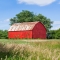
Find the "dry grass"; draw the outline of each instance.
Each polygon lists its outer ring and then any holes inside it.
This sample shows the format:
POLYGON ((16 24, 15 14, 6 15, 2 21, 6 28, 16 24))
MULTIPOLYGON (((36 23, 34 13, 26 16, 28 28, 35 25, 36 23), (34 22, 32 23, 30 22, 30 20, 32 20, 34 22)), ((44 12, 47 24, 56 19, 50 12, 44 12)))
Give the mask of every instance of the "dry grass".
POLYGON ((7 44, 9 43, 5 44, 0 44, 0 53, 2 53, 2 57, 0 54, 0 60, 60 60, 60 42, 52 41, 38 42, 39 41, 35 42, 30 42, 30 44, 18 44, 12 43, 14 44, 7 44), (6 55, 3 55, 4 54, 6 55))

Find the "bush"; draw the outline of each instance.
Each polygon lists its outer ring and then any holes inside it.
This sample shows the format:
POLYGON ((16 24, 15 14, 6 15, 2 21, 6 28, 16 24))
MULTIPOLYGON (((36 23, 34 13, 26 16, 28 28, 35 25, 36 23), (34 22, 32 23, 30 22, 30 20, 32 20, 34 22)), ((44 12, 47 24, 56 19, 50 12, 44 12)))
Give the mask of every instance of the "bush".
POLYGON ((6 30, 0 30, 0 39, 8 39, 8 31, 6 30))

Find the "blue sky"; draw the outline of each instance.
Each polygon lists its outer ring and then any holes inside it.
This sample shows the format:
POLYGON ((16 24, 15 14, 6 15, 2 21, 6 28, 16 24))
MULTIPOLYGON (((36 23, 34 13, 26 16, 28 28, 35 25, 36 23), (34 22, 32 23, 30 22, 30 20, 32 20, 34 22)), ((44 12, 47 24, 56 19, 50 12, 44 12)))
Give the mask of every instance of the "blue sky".
POLYGON ((60 27, 60 0, 41 0, 43 1, 39 0, 0 0, 0 31, 2 29, 3 30, 7 29, 8 30, 10 26, 9 27, 10 22, 9 19, 15 17, 15 15, 22 11, 23 10, 28 10, 35 13, 35 14, 39 14, 39 13, 47 17, 48 18, 52 19, 50 20, 54 22, 52 25, 54 27, 50 28, 54 30, 57 29, 59 29, 60 27))

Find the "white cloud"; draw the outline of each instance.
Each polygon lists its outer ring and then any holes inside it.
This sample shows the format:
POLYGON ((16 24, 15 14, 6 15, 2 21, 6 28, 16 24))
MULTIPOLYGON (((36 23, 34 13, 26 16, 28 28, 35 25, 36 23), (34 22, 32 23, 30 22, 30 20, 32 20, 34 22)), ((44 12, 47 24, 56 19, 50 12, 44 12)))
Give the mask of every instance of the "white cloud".
POLYGON ((60 24, 60 21, 54 21, 53 25, 54 24, 55 25, 60 24))
POLYGON ((9 28, 10 21, 9 23, 10 19, 5 19, 7 20, 1 20, 0 23, 0 31, 1 29, 4 30, 9 28))
POLYGON ((7 22, 8 22, 11 20, 9 19, 4 20, 7 22))
POLYGON ((53 21, 55 22, 51 25, 54 26, 50 29, 52 30, 56 30, 60 28, 60 21, 53 21))
POLYGON ((1 20, 0 23, 5 23, 10 21, 10 19, 4 19, 6 20, 1 20))
POLYGON ((57 3, 60 4, 60 2, 57 3))
POLYGON ((24 3, 29 4, 33 4, 41 6, 45 6, 50 4, 56 1, 57 0, 18 0, 18 3, 24 3))
POLYGON ((55 25, 57 26, 54 26, 50 29, 52 30, 56 30, 60 28, 60 25, 55 25))

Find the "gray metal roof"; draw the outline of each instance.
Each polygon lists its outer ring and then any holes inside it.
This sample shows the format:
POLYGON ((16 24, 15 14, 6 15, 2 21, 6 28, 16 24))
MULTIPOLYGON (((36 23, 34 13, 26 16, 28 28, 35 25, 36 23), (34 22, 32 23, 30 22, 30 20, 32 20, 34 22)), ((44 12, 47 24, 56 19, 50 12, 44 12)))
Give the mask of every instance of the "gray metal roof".
POLYGON ((38 22, 24 22, 22 23, 14 23, 10 28, 8 31, 21 31, 28 30, 32 30, 34 27, 38 22))

